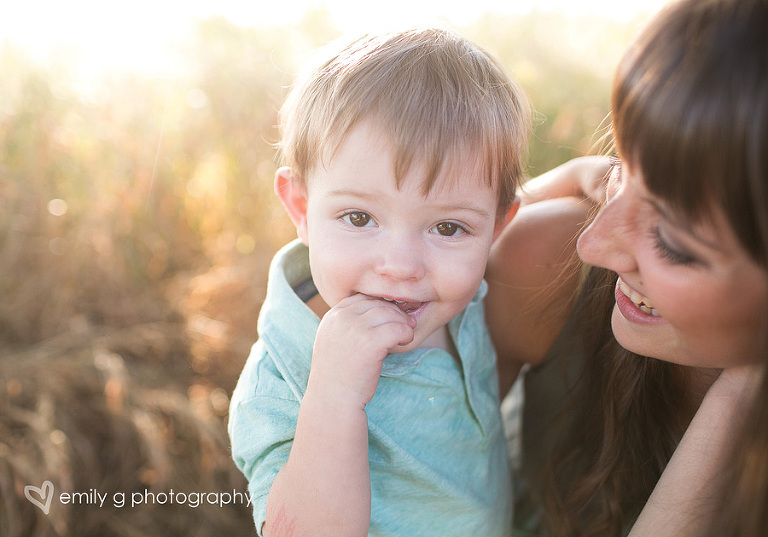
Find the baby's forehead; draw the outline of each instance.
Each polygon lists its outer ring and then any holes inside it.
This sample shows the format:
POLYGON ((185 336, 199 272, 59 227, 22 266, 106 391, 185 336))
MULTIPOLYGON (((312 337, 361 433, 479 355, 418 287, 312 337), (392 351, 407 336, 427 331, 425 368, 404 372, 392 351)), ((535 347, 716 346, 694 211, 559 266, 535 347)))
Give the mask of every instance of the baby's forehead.
POLYGON ((498 193, 499 185, 493 182, 482 164, 482 160, 473 155, 467 155, 462 158, 449 158, 440 163, 439 171, 433 175, 425 170, 425 161, 416 160, 398 185, 402 188, 406 184, 418 185, 424 196, 445 195, 460 193, 464 195, 471 195, 476 192, 481 193, 490 192, 494 195, 498 193))
POLYGON ((376 119, 368 118, 351 127, 341 136, 327 138, 319 166, 326 166, 342 154, 354 153, 352 158, 363 160, 379 155, 389 158, 397 188, 420 186, 425 196, 436 190, 449 191, 469 187, 497 192, 501 186, 491 178, 489 158, 478 141, 458 139, 454 132, 450 138, 439 133, 424 133, 419 138, 421 143, 398 143, 398 136, 376 119), (447 146, 440 146, 439 141, 446 138, 450 140, 447 146))

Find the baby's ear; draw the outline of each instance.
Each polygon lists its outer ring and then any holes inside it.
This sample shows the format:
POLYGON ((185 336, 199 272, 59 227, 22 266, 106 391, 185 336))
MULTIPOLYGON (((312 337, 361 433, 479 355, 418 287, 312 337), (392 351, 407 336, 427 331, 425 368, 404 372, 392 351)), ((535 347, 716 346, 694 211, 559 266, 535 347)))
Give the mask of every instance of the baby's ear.
POLYGON ((519 210, 521 203, 521 199, 517 196, 515 196, 510 208, 507 212, 497 217, 494 228, 493 238, 494 242, 500 235, 503 230, 512 220, 519 210))
POLYGON ((308 245, 307 221, 307 195, 305 186, 294 180, 291 169, 287 167, 281 167, 276 172, 274 184, 274 189, 286 210, 290 218, 296 227, 298 236, 304 243, 308 245))

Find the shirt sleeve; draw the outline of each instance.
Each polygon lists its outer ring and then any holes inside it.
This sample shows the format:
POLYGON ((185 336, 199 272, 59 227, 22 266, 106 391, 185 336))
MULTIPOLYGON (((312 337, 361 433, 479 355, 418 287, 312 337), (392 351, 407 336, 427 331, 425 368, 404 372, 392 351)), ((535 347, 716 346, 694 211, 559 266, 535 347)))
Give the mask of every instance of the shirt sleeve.
POLYGON ((299 402, 258 342, 254 347, 233 393, 228 426, 232 447, 233 459, 248 481, 249 492, 252 498, 253 518, 259 535, 265 519, 267 497, 276 476, 287 460, 294 438, 299 409, 299 402))

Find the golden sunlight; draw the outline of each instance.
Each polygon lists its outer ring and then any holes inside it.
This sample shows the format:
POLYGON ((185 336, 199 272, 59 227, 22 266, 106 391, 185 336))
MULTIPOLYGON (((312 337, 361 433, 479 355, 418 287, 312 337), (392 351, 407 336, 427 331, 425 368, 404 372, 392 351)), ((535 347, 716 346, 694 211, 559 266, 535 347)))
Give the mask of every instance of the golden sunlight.
POLYGON ((374 31, 393 26, 432 24, 467 25, 487 12, 508 16, 538 11, 558 12, 568 15, 598 15, 623 21, 643 16, 659 8, 666 0, 635 0, 619 3, 608 0, 586 0, 578 2, 567 0, 481 0, 469 3, 429 0, 416 3, 410 0, 391 0, 385 4, 360 9, 359 4, 350 0, 282 0, 278 2, 243 2, 239 0, 181 0, 135 0, 129 3, 102 2, 98 0, 74 0, 67 2, 48 0, 31 0, 6 7, 0 20, 0 42, 13 42, 41 61, 62 55, 79 58, 84 74, 125 67, 135 71, 160 72, 171 68, 179 45, 195 20, 222 17, 240 26, 261 28, 270 26, 295 24, 308 10, 325 10, 340 32, 374 31))

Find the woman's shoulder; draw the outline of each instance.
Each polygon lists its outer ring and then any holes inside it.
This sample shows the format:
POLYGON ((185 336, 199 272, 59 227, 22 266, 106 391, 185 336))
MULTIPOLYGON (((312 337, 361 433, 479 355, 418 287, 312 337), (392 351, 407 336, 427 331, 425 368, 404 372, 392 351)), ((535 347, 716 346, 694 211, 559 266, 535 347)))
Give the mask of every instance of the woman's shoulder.
POLYGON ((545 268, 559 267, 574 256, 576 240, 585 223, 594 205, 591 201, 575 197, 566 197, 545 200, 521 207, 512 221, 502 232, 492 249, 490 263, 502 278, 519 281, 524 278, 530 283, 549 283, 549 273, 540 269, 545 268))
POLYGON ((520 363, 538 363, 543 359, 566 320, 579 279, 579 262, 576 253, 576 240, 587 220, 593 204, 581 198, 569 197, 546 200, 522 207, 494 244, 491 252, 486 276, 489 286, 486 307, 489 326, 501 361, 508 360, 520 363))

